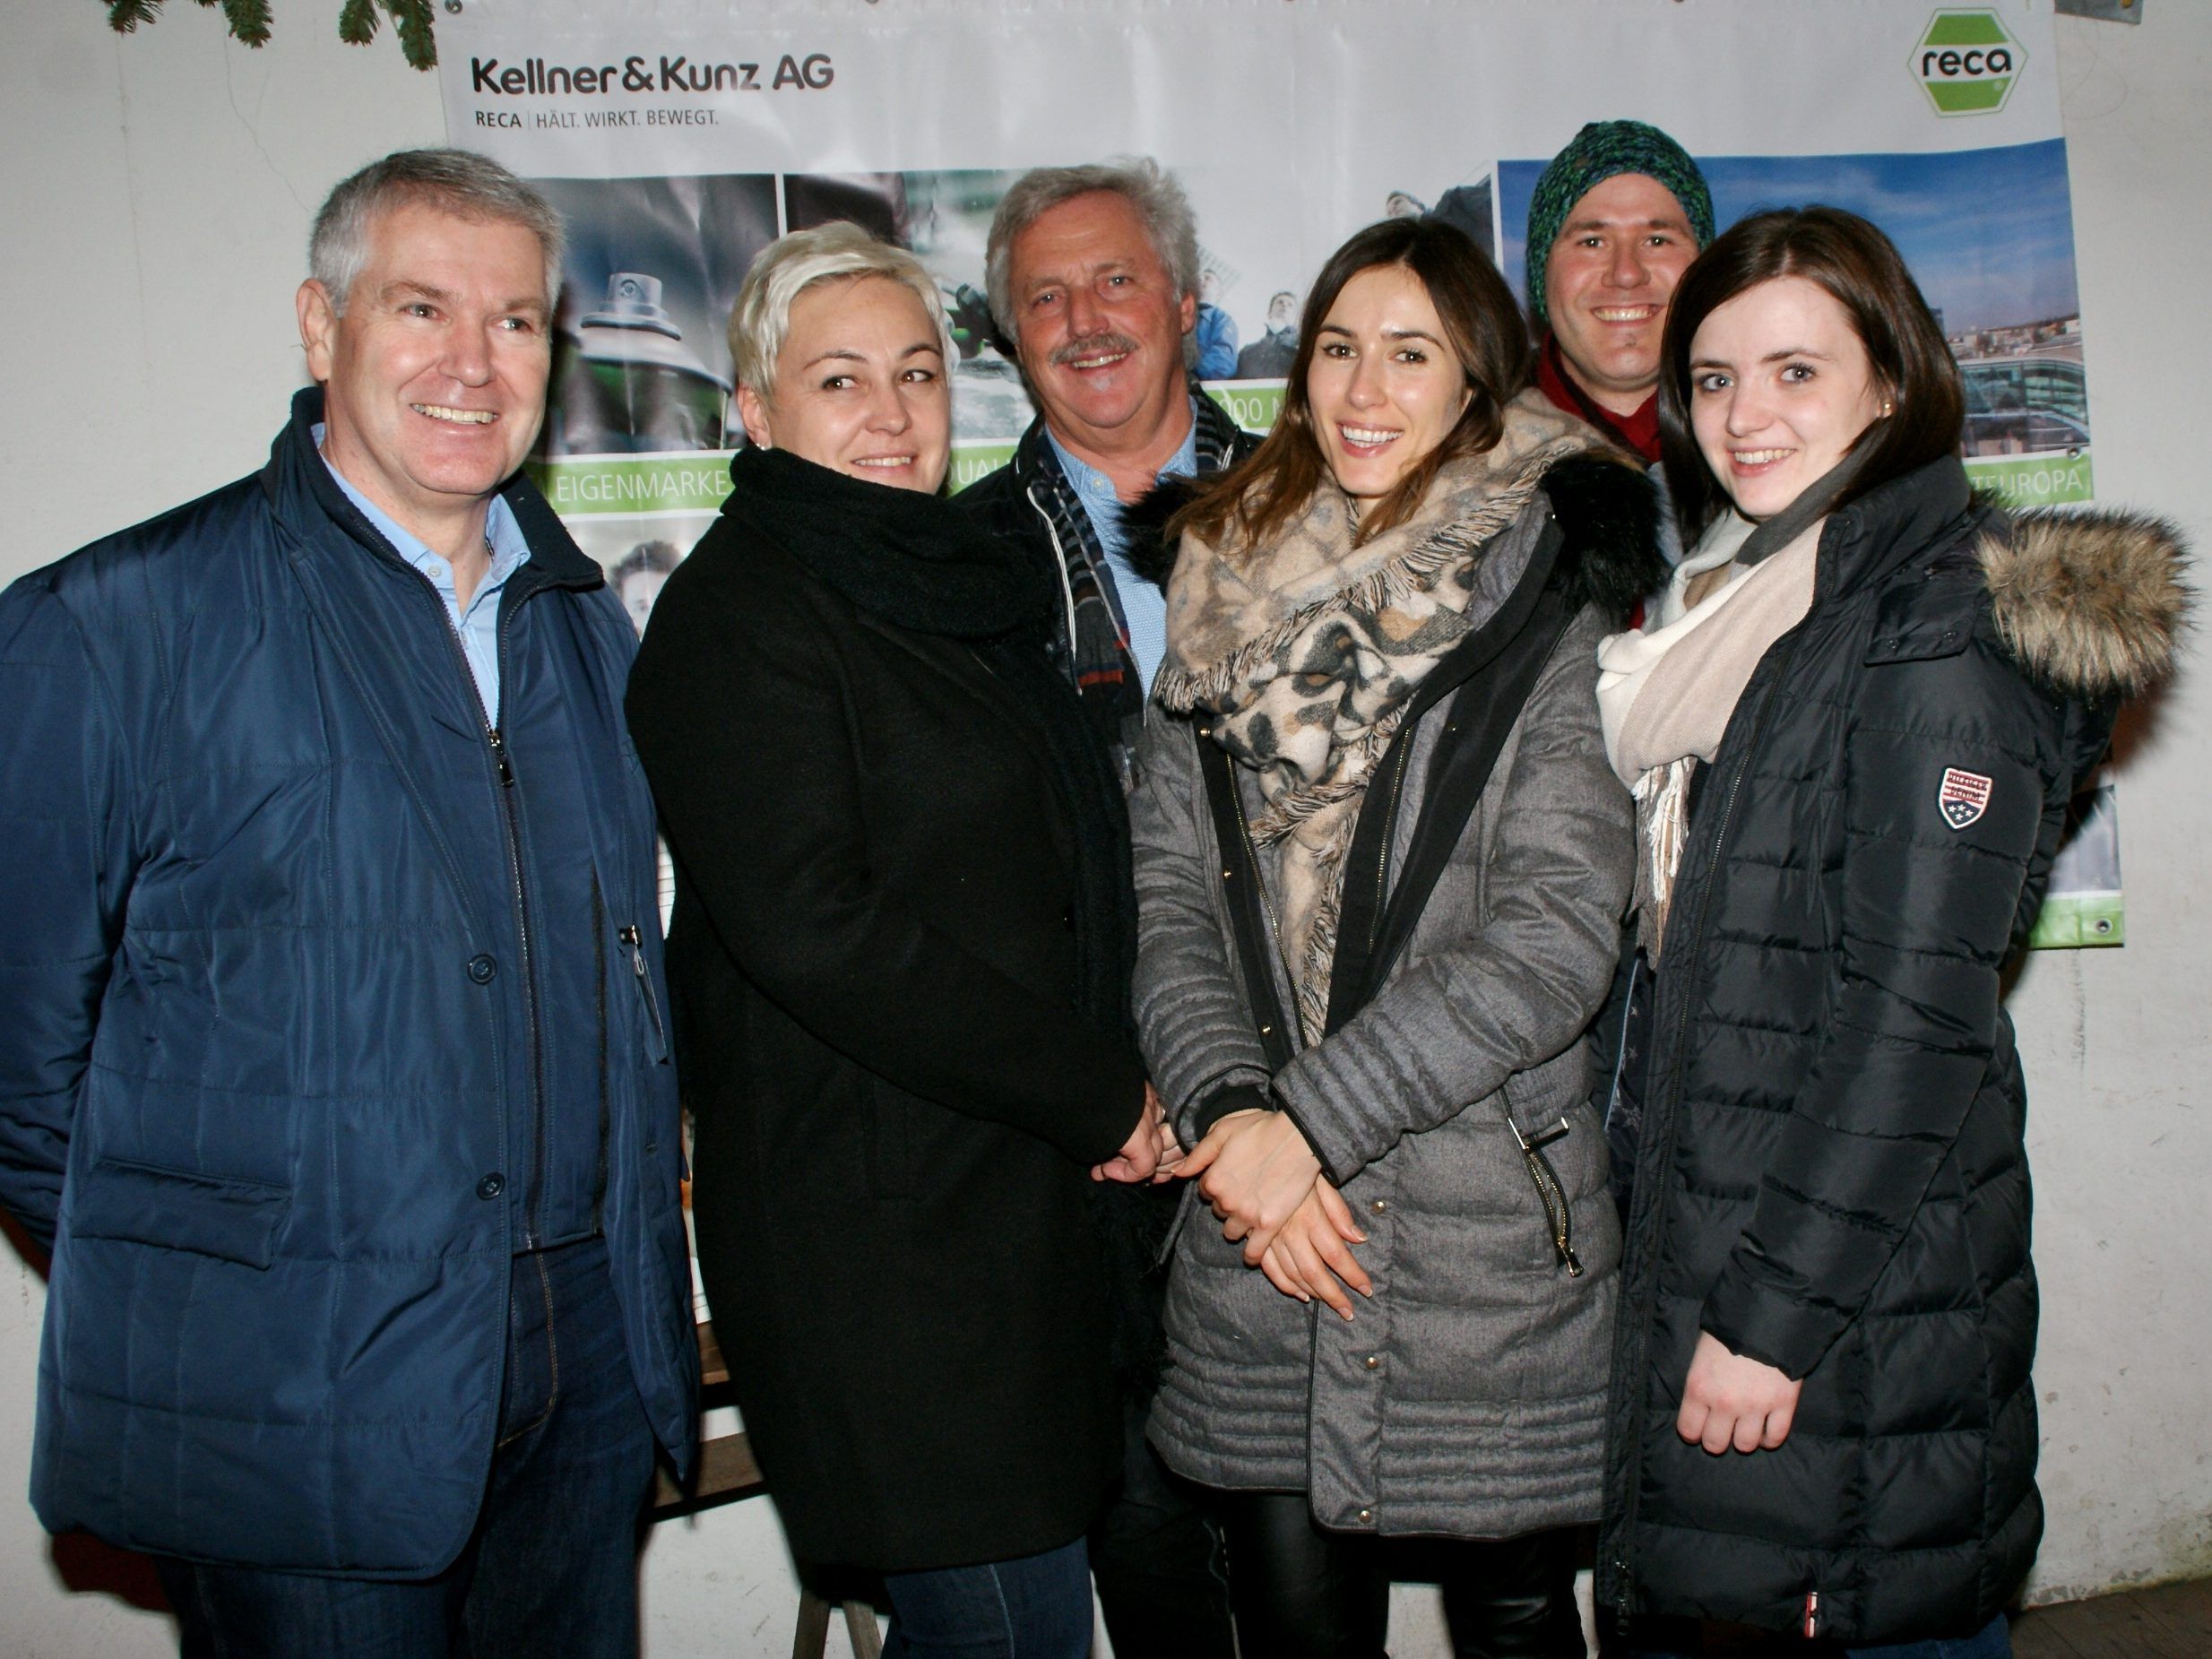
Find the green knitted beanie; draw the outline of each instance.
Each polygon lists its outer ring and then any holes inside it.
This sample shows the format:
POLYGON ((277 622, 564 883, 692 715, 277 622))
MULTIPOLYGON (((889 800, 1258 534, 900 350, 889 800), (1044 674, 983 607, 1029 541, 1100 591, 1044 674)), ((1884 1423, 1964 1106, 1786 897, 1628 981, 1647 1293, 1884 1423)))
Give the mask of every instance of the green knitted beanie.
POLYGON ((1538 321, 1549 325, 1545 279, 1549 254, 1572 207, 1595 185, 1619 174, 1640 174, 1653 177, 1673 194, 1682 208, 1699 250, 1715 238, 1709 187, 1694 160, 1673 139, 1652 125, 1630 119, 1589 123, 1547 166, 1534 186, 1528 216, 1526 257, 1528 302, 1538 321))

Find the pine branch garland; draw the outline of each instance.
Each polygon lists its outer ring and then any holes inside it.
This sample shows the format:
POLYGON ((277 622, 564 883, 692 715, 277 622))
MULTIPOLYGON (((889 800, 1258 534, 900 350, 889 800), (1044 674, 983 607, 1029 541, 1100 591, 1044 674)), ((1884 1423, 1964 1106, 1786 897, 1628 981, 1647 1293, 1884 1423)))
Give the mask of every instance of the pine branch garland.
POLYGON ((379 26, 380 15, 373 0, 345 0, 338 19, 338 31, 341 40, 350 45, 366 45, 373 40, 379 26))
MULTIPOLYGON (((365 45, 376 39, 384 15, 391 17, 394 33, 406 61, 419 71, 432 69, 437 61, 435 36, 435 0, 343 0, 338 17, 339 39, 349 45, 365 45)), ((246 46, 258 48, 268 42, 273 27, 272 0, 197 0, 200 6, 220 9, 229 32, 246 46)), ((160 20, 162 0, 101 0, 111 30, 126 34, 160 20)))
POLYGON ((133 32, 141 23, 151 24, 158 19, 160 0, 105 0, 110 28, 120 33, 133 32))
POLYGON ((407 61, 419 70, 428 70, 436 65, 432 0, 385 0, 407 61))
POLYGON ((271 33, 271 13, 269 0, 221 0, 221 7, 230 33, 243 43, 254 48, 266 44, 271 33))

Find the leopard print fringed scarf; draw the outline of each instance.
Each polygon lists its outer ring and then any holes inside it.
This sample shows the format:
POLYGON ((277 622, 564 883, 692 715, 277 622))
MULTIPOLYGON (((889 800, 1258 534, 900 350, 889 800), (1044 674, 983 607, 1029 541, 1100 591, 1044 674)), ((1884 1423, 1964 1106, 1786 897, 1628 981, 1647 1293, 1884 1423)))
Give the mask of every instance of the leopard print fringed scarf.
POLYGON ((1211 549, 1187 535, 1168 588, 1167 654, 1153 692, 1168 710, 1211 714, 1210 737, 1257 774, 1265 808, 1249 825, 1256 845, 1281 843, 1279 927, 1306 1041, 1318 1041, 1325 1028, 1341 894, 1341 875, 1370 775, 1391 743, 1415 690, 1436 664, 1483 620, 1468 614, 1476 563, 1485 544, 1520 516, 1548 469, 1572 455, 1603 446, 1596 433, 1530 390, 1508 405, 1501 440, 1488 452, 1448 463, 1409 522, 1355 548, 1348 499, 1326 485, 1268 547, 1211 549))

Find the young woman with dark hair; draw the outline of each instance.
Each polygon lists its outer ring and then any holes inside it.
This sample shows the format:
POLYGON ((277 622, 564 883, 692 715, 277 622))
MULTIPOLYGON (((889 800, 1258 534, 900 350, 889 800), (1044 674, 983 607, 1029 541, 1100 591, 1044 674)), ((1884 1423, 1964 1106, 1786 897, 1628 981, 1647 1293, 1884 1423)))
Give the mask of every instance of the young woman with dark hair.
MULTIPOLYGON (((1863 428, 1866 452, 1829 504, 1831 511, 1876 486, 1958 453, 1966 409, 1960 375, 1939 326, 1896 247, 1866 220, 1837 209, 1816 207, 1761 214, 1744 220, 1686 272, 1676 290, 1677 313, 1703 317, 1759 283, 1789 276, 1817 286, 1846 315, 1874 385, 1883 390, 1877 418, 1863 428)), ((1692 367, 1694 326, 1677 326, 1665 337, 1659 394, 1663 454, 1683 475, 1672 499, 1686 536, 1694 538, 1737 504, 1729 486, 1707 462, 1694 422, 1698 376, 1692 367)))
POLYGON ((1718 238, 1676 287, 1659 387, 1666 462, 1689 551, 1645 629, 1604 642, 1598 696, 1610 758, 1637 801, 1639 953, 1607 1124, 1629 1200, 1598 1594, 1611 1611, 1693 1621, 1636 1627, 1641 1652, 1695 1652, 1700 1617, 1830 1640, 1849 1654, 1971 1659, 2009 1654, 2002 1611, 2032 1562, 2041 1526, 2031 1363, 2036 1322, 2021 1069, 2001 1001, 2001 972, 2035 917, 2069 799, 2105 747, 2117 705, 2165 672, 2182 603, 2178 548, 2164 526, 2116 514, 2009 517, 1974 497, 1957 457, 1964 404, 1957 366, 1894 246, 1867 220, 1822 207, 1758 214, 1718 238))
POLYGON ((1567 1526, 1595 1517, 1618 1239, 1582 1035, 1610 981, 1629 880, 1630 802, 1603 758, 1587 653, 1658 577, 1650 494, 1637 470, 1526 387, 1528 348, 1510 292, 1456 229, 1398 220, 1354 235, 1312 284, 1282 415, 1264 445, 1184 509, 1168 598, 1168 645, 1131 803, 1141 920, 1136 994, 1141 1042, 1198 1180, 1174 1247, 1166 1313, 1170 1352, 1151 1433, 1171 1467, 1209 1490, 1223 1524, 1231 1596, 1243 1651, 1274 1659, 1380 1659, 1396 1536, 1437 1540, 1413 1571, 1442 1577, 1456 1652, 1486 1656, 1581 1655, 1567 1526))

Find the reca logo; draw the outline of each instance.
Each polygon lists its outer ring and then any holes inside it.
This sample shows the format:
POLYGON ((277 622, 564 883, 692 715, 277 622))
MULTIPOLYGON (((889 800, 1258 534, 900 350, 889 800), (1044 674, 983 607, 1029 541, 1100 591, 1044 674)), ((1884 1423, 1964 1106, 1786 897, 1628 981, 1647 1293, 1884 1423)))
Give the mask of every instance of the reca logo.
POLYGON ((1993 10, 1975 8, 1936 12, 1914 50, 1912 66, 1939 114, 1946 117, 1994 112, 2002 108, 2017 81, 2026 53, 1993 10))

